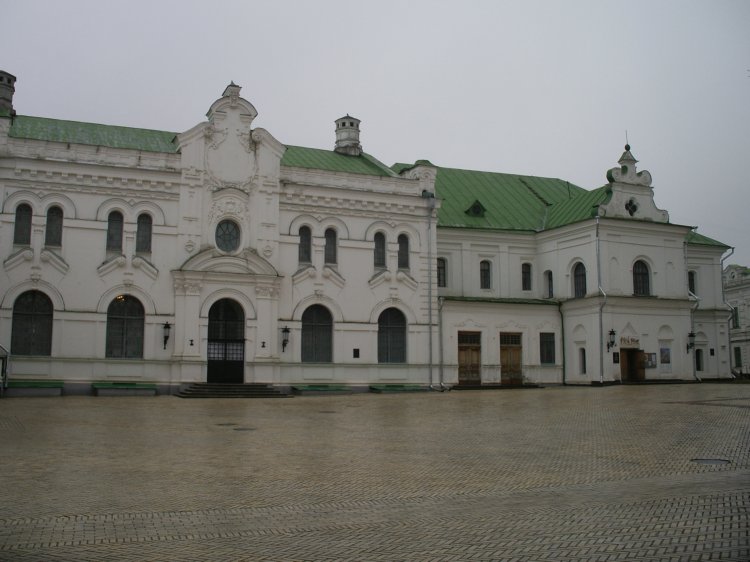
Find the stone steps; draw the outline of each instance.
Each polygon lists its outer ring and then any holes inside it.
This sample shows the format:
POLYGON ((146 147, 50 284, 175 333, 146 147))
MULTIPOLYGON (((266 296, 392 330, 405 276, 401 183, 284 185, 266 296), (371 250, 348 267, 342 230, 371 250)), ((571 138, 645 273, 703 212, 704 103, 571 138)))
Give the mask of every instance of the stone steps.
POLYGON ((238 384, 194 383, 175 394, 182 398, 283 398, 291 396, 268 384, 256 383, 238 384))

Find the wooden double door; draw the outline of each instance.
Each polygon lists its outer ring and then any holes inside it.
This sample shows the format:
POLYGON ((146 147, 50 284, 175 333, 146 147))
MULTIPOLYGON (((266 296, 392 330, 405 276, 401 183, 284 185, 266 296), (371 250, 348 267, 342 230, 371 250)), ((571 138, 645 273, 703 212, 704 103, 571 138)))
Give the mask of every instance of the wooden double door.
POLYGON ((518 385, 523 383, 522 370, 522 346, 520 333, 500 333, 500 340, 501 384, 518 385))

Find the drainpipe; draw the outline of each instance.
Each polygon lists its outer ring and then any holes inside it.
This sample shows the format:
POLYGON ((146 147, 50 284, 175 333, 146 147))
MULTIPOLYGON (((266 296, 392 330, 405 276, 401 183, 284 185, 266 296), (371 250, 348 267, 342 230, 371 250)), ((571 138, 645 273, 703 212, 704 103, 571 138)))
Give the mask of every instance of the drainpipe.
MULTIPOLYGON (((691 307, 690 314, 690 332, 694 334, 694 313, 699 308, 701 299, 696 295, 690 291, 688 286, 688 291, 689 299, 693 299, 696 303, 691 307)), ((693 376, 698 382, 702 382, 700 378, 697 376, 695 356, 696 350, 693 348, 692 370, 693 376)), ((686 270, 688 269, 687 248, 687 243, 685 240, 684 245, 684 256, 686 270)))
POLYGON ((428 208, 428 230, 427 234, 428 250, 428 322, 429 326, 428 331, 429 336, 428 345, 428 352, 429 358, 428 362, 429 382, 429 387, 433 389, 433 307, 432 296, 433 292, 432 287, 433 276, 432 274, 434 266, 432 256, 432 217, 435 206, 435 198, 434 193, 423 189, 421 197, 427 200, 428 208))
POLYGON ((444 379, 444 357, 443 334, 443 318, 442 314, 444 302, 445 301, 444 297, 438 297, 438 330, 439 364, 439 384, 441 392, 445 390, 444 379))
POLYGON ((607 302, 607 295, 602 286, 602 281, 600 257, 600 241, 599 230, 600 218, 598 213, 595 218, 596 222, 596 253, 598 289, 600 294, 604 296, 604 299, 600 305, 599 310, 599 332, 600 354, 600 384, 603 384, 604 364, 604 349, 603 310, 607 302))
POLYGON ((722 281, 721 285, 722 289, 722 302, 730 311, 730 315, 727 321, 727 348, 729 356, 728 358, 729 362, 730 374, 731 378, 736 378, 733 373, 732 368, 732 350, 731 341, 732 319, 734 315, 735 308, 726 301, 723 278, 724 264, 725 260, 729 259, 733 254, 736 248, 730 248, 730 253, 721 259, 721 269, 722 281))
POLYGON ((565 334, 564 319, 562 309, 562 302, 558 300, 558 311, 560 316, 561 324, 561 337, 562 359, 562 384, 565 385, 567 384, 566 379, 566 372, 565 341, 565 334))

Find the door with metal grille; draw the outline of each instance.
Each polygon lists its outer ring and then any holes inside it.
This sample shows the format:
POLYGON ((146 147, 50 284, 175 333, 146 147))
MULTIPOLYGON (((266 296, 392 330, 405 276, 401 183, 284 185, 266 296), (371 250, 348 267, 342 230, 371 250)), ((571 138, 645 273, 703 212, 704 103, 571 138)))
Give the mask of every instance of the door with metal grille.
POLYGON ((458 332, 458 383, 461 385, 481 385, 481 332, 458 332))
POLYGON ((207 362, 207 382, 212 383, 244 383, 244 378, 245 318, 243 309, 237 302, 230 299, 222 299, 213 304, 209 312, 207 362))

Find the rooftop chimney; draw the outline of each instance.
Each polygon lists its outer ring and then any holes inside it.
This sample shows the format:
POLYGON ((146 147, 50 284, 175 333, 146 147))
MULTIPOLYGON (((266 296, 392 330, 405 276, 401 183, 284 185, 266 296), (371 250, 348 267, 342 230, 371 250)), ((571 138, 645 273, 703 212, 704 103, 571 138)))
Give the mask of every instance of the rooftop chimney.
POLYGON ((340 118, 335 121, 336 127, 336 137, 335 152, 355 156, 359 156, 362 152, 362 148, 359 139, 360 130, 359 128, 360 120, 350 116, 348 114, 344 117, 340 118))
POLYGON ((13 116, 16 112, 13 109, 13 96, 15 88, 16 77, 4 71, 0 70, 0 113, 8 113, 13 116))

